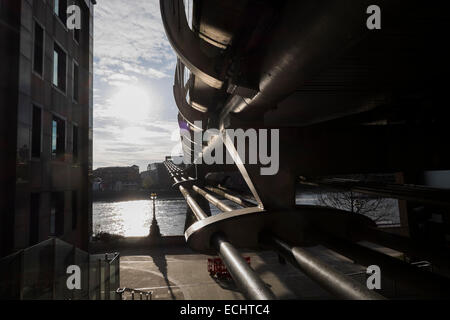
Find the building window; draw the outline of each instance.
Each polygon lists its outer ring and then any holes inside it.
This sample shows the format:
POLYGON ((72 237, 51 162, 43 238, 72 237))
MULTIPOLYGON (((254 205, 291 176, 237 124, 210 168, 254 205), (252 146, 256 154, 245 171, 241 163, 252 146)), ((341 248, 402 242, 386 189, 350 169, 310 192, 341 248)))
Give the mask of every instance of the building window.
POLYGON ((53 84, 57 87, 62 91, 65 92, 66 88, 66 54, 62 49, 62 48, 55 43, 54 42, 54 46, 53 77, 53 84))
POLYGON ((42 120, 41 113, 41 109, 38 107, 33 105, 32 122, 32 157, 36 158, 40 158, 41 152, 41 118, 42 120))
POLYGON ((64 155, 65 151, 65 121, 55 116, 53 116, 52 123, 52 156, 58 158, 64 155))
POLYGON ((77 63, 75 61, 73 64, 73 100, 77 102, 78 102, 79 94, 79 68, 77 63))
POLYGON ((73 158, 74 162, 78 162, 78 147, 79 149, 78 142, 78 126, 74 125, 73 128, 73 158))
POLYGON ((36 22, 35 21, 34 46, 34 55, 33 70, 38 74, 42 76, 43 74, 43 67, 44 59, 43 61, 44 53, 44 31, 42 27, 36 22))
POLYGON ((63 24, 65 26, 66 26, 67 16, 67 0, 54 0, 54 12, 58 17, 63 24))
POLYGON ((51 200, 50 223, 50 236, 60 236, 64 234, 64 192, 53 192, 51 196, 51 200))
POLYGON ((40 202, 40 194, 36 193, 32 193, 30 197, 30 209, 29 232, 29 245, 31 246, 37 244, 39 241, 39 230, 40 202))
POLYGON ((74 33, 73 35, 75 42, 79 44, 80 42, 80 29, 74 29, 74 33))
POLYGON ((77 228, 78 216, 78 196, 77 191, 72 191, 72 230, 74 230, 77 228))

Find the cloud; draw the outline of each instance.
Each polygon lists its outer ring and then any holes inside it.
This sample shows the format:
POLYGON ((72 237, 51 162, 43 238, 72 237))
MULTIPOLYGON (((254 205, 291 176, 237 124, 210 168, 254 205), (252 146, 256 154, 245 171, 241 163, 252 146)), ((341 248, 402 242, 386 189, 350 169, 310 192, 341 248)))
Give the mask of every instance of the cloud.
POLYGON ((160 16, 159 1, 154 0, 150 1, 134 0, 103 0, 97 4, 95 14, 95 55, 98 60, 99 72, 105 69, 114 68, 121 71, 125 71, 156 78, 171 77, 173 73, 168 71, 172 70, 176 60, 171 47, 165 34, 160 16))
MULTIPOLYGON (((94 160, 94 167, 138 164, 143 171, 148 163, 163 160, 165 155, 169 155, 177 141, 170 141, 173 132, 178 130, 177 111, 172 93, 173 75, 176 61, 176 57, 166 37, 161 19, 158 0, 98 0, 95 8, 94 27, 94 160), (148 110, 136 109, 136 103, 142 102, 134 97, 117 99, 118 91, 135 86, 145 91, 149 98, 148 110), (135 112, 131 118, 127 112, 135 112), (116 101, 120 101, 119 112, 116 101)), ((129 92, 139 92, 128 89, 129 92)))

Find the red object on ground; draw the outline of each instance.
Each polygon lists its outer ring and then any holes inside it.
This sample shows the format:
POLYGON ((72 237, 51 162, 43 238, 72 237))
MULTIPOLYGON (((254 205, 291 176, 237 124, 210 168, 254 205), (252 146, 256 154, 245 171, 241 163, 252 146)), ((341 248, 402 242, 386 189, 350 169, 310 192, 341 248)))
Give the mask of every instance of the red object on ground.
MULTIPOLYGON (((221 258, 208 258, 208 271, 211 277, 216 277, 219 279, 231 279, 231 276, 221 258)), ((244 257, 244 258, 249 266, 251 262, 250 257, 244 257)))

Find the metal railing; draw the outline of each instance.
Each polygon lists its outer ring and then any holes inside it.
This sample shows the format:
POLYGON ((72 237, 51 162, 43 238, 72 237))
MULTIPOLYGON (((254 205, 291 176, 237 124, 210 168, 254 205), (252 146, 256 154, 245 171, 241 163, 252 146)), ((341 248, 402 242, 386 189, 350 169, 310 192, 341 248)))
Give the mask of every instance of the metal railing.
POLYGON ((105 254, 91 255, 90 260, 92 267, 90 271, 90 300, 117 300, 116 291, 120 285, 120 253, 113 253, 109 254, 105 254))
POLYGON ((123 287, 125 288, 118 288, 116 291, 117 297, 118 295, 118 300, 152 300, 153 295, 153 291, 144 291, 136 289, 127 288, 123 287), (139 299, 135 299, 136 297, 138 295, 139 299))

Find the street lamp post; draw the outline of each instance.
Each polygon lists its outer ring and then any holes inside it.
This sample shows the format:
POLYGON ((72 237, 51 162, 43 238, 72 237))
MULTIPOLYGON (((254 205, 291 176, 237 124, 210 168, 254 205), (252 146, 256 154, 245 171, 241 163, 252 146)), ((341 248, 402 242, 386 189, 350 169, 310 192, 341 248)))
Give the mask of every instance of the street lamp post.
POLYGON ((155 201, 157 197, 157 194, 155 193, 151 193, 150 197, 153 203, 153 220, 157 219, 156 218, 155 207, 155 201))
POLYGON ((161 236, 160 231, 156 217, 156 212, 155 203, 157 196, 157 194, 155 193, 151 193, 150 198, 152 200, 153 208, 153 217, 152 222, 150 227, 150 231, 149 235, 151 239, 159 239, 161 236))

